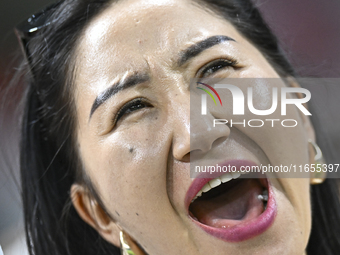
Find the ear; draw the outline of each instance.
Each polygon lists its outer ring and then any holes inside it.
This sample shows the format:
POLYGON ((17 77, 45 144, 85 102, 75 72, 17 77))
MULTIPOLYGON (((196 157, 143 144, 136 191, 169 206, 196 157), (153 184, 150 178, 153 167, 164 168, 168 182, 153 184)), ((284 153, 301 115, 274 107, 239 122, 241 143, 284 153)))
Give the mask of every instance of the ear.
MULTIPOLYGON (((300 116, 302 120, 303 125, 307 135, 307 138, 315 142, 315 132, 309 117, 305 115, 300 111, 298 111, 300 116)), ((299 88, 301 87, 296 80, 292 77, 289 77, 287 78, 289 86, 299 88)), ((296 96, 299 98, 304 98, 304 96, 300 93, 296 93, 296 96)), ((308 105, 304 103, 305 104, 303 104, 306 109, 308 109, 308 105)), ((314 158, 313 156, 312 159, 314 158)), ((312 161, 311 163, 313 163, 312 161)))
MULTIPOLYGON (((310 120, 310 118, 299 111, 307 136, 308 140, 309 160, 310 165, 311 164, 320 164, 320 159, 316 160, 317 152, 317 150, 321 151, 319 147, 316 144, 315 132, 310 120)), ((326 178, 326 174, 322 172, 315 172, 310 174, 310 183, 313 184, 318 184, 322 183, 325 179, 326 178)), ((288 80, 290 86, 293 87, 301 87, 293 77, 289 77, 288 80)), ((298 98, 303 98, 303 94, 302 96, 299 92, 296 94, 298 98)), ((304 105, 308 110, 308 105, 304 103, 304 105)), ((321 157, 322 157, 322 153, 321 153, 321 157)))
POLYGON ((97 202, 89 192, 83 185, 77 184, 73 184, 71 188, 71 198, 73 205, 81 218, 88 224, 91 226, 107 241, 118 247, 120 246, 119 235, 120 229, 116 223, 112 221, 112 220, 103 209, 97 202))

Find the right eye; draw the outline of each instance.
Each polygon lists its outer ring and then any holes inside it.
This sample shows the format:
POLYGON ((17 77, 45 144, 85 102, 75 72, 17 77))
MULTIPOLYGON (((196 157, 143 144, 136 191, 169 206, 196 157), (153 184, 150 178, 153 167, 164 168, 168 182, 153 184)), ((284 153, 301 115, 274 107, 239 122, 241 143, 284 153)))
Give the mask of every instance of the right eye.
POLYGON ((221 70, 223 70, 230 67, 236 67, 238 63, 237 60, 233 59, 229 59, 221 58, 222 59, 218 59, 208 64, 199 70, 198 73, 199 78, 205 78, 221 70))
POLYGON ((151 104, 146 101, 145 99, 141 98, 137 98, 127 103, 119 110, 114 119, 114 124, 116 123, 122 118, 137 111, 146 107, 151 107, 151 104))

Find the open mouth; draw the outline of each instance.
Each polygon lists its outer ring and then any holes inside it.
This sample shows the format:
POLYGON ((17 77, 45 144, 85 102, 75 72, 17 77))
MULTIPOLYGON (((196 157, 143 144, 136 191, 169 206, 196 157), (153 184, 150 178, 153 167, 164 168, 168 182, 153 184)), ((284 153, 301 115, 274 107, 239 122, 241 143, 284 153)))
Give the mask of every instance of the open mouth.
POLYGON ((260 234, 270 227, 275 218, 277 208, 273 191, 268 180, 263 176, 257 176, 246 175, 241 177, 240 173, 226 173, 214 179, 195 179, 188 192, 190 199, 187 203, 188 212, 192 220, 204 230, 210 234, 226 241, 233 242, 243 241, 260 234))
POLYGON ((254 219, 264 212, 267 205, 268 197, 268 192, 264 184, 265 180, 263 179, 248 179, 239 178, 233 179, 229 173, 226 173, 231 177, 221 178, 217 177, 206 184, 191 203, 189 209, 190 215, 196 220, 206 225, 218 228, 229 228, 243 221, 248 221, 254 219))

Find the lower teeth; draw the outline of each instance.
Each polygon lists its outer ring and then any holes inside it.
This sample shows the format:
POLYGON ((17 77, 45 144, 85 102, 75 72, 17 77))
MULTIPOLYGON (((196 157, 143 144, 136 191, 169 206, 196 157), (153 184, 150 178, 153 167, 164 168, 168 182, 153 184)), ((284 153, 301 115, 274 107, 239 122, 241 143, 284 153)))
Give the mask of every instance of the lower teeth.
POLYGON ((266 190, 264 190, 262 195, 258 195, 258 199, 262 200, 264 205, 264 210, 266 210, 268 198, 268 191, 266 190))
POLYGON ((263 201, 268 201, 268 191, 266 190, 264 190, 262 195, 258 195, 258 198, 263 201))

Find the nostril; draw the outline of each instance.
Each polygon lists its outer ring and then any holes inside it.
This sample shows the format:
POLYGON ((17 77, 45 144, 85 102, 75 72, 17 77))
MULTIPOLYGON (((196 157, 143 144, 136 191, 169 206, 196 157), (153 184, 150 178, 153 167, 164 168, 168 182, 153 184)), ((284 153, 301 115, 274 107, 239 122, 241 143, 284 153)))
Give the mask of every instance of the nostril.
POLYGON ((216 147, 218 146, 227 140, 229 136, 224 136, 220 137, 213 142, 212 147, 216 147))
POLYGON ((212 144, 196 144, 192 146, 190 151, 191 159, 191 160, 195 160, 202 157, 213 148, 214 148, 218 147, 228 139, 228 136, 222 136, 213 141, 212 144))
POLYGON ((208 130, 194 133, 193 131, 190 135, 190 142, 191 140, 190 148, 190 152, 194 152, 200 154, 204 154, 211 150, 212 148, 217 147, 221 144, 227 140, 230 135, 230 129, 228 126, 224 125, 219 127, 213 128, 209 127, 208 130))
POLYGON ((190 162, 190 152, 188 153, 187 154, 183 156, 181 161, 186 162, 190 162))

